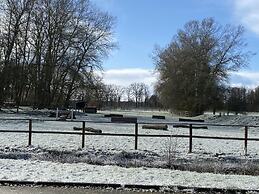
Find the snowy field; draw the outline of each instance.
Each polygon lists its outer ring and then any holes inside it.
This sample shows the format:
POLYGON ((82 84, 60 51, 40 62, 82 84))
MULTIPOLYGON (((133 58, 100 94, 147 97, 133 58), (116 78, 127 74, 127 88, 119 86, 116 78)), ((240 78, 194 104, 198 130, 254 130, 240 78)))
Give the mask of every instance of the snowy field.
MULTIPOLYGON (((238 157, 244 157, 244 141, 227 140, 193 139, 193 155, 202 156, 206 155, 206 157, 210 155, 221 154, 238 157)), ((167 155, 169 148, 173 148, 174 154, 180 157, 189 157, 188 150, 189 142, 188 138, 139 137, 138 146, 138 151, 147 151, 162 155, 167 155)), ((38 134, 33 134, 32 141, 32 146, 46 149, 65 150, 78 150, 81 146, 81 135, 38 134)), ((86 136, 85 144, 87 149, 91 149, 100 150, 108 152, 125 151, 134 151, 134 137, 126 137, 94 136, 86 136)), ((32 126, 34 131, 42 130, 47 131, 57 131, 74 132, 73 127, 82 127, 82 123, 61 122, 47 121, 40 121, 44 119, 49 119, 46 114, 27 115, 21 114, 0 114, 0 118, 31 118, 40 120, 34 120, 32 126)), ((229 127, 209 126, 208 129, 193 129, 193 135, 232 137, 244 137, 244 128, 240 127, 229 127)), ((205 116, 205 122, 216 124, 244 124, 254 125, 259 124, 259 117, 255 116, 234 116, 232 115, 219 117, 205 116)), ((119 133, 134 134, 134 124, 95 123, 86 123, 86 127, 90 127, 102 130, 103 133, 119 133)), ((17 148, 26 146, 28 142, 28 134, 6 133, 1 133, 0 140, 1 148, 8 147, 12 147, 17 148)), ((122 112, 121 110, 120 114, 131 116, 137 116, 139 122, 174 122, 178 121, 178 117, 173 117, 166 113, 161 114, 166 116, 166 120, 151 119, 152 114, 160 114, 156 112, 122 112)), ((139 134, 147 134, 185 135, 189 134, 189 128, 174 128, 171 124, 168 131, 146 129, 142 129, 142 125, 139 125, 139 134)), ((28 130, 28 121, 6 121, 0 120, 0 130, 28 130)), ((95 121, 105 121, 109 122, 111 118, 104 118, 103 114, 109 113, 103 112, 99 114, 89 114, 85 116, 82 114, 78 115, 76 120, 95 121)), ((257 158, 259 153, 259 142, 248 141, 248 151, 249 157, 257 158)), ((259 128, 249 128, 248 137, 259 137, 259 128)))
POLYGON ((207 173, 202 173, 183 171, 165 169, 149 168, 126 168, 115 166, 111 166, 107 165, 103 166, 92 165, 81 163, 74 164, 62 163, 57 163, 42 161, 8 160, 0 160, 0 180, 6 180, 44 181, 61 182, 77 182, 96 183, 123 184, 121 185, 130 184, 172 186, 177 186, 213 188, 238 189, 257 190, 259 191, 259 177, 255 176, 237 175, 226 175, 207 173))
MULTIPOLYGON (((85 136, 85 148, 81 150, 81 135, 33 134, 32 139, 32 146, 28 147, 28 134, 8 133, 1 133, 0 138, 0 179, 5 180, 57 181, 68 182, 93 182, 104 183, 174 185, 228 188, 259 189, 259 177, 254 176, 234 175, 229 174, 225 175, 210 173, 197 173, 201 170, 190 170, 195 172, 173 170, 165 168, 169 161, 168 153, 174 161, 181 160, 181 163, 191 161, 197 165, 206 161, 218 162, 212 163, 211 168, 216 169, 219 163, 223 166, 222 161, 232 161, 238 159, 238 166, 246 166, 250 160, 259 162, 259 142, 248 142, 248 156, 244 155, 244 141, 193 139, 193 153, 188 154, 188 147, 189 143, 188 138, 175 138, 139 137, 138 150, 134 151, 134 137, 85 136)), ((81 123, 41 121, 45 119, 49 119, 46 112, 35 112, 25 111, 27 114, 14 114, 0 113, 0 118, 24 118, 39 119, 32 123, 33 131, 41 130, 52 131, 61 131, 72 132, 74 127, 82 127, 81 123)), ((127 116, 137 116, 139 122, 174 122, 178 121, 178 117, 174 117, 166 112, 154 112, 118 111, 112 113, 118 113, 127 116), (167 116, 165 120, 152 119, 151 115, 162 115, 167 116)), ((210 115, 199 116, 205 120, 205 122, 215 124, 243 124, 255 125, 259 124, 259 117, 251 115, 241 116, 225 116, 217 117, 210 115)), ((244 129, 239 127, 225 127, 209 126, 208 129, 193 129, 193 135, 219 136, 226 137, 244 137, 244 129)), ((121 133, 134 134, 134 124, 96 123, 86 123, 86 126, 101 130, 106 133, 121 133)), ((165 134, 172 135, 189 134, 189 129, 183 128, 174 128, 170 125, 168 131, 144 129, 139 125, 139 134, 165 134)), ((0 130, 28 130, 28 121, 8 121, 0 120, 0 130)), ((76 120, 95 121, 105 121, 109 122, 111 118, 104 118, 104 114, 109 114, 112 112, 106 111, 96 114, 88 114, 87 116, 81 113, 78 115, 76 120)), ((259 128, 249 128, 249 137, 259 137, 259 128)), ((215 170, 214 173, 221 173, 215 170)))

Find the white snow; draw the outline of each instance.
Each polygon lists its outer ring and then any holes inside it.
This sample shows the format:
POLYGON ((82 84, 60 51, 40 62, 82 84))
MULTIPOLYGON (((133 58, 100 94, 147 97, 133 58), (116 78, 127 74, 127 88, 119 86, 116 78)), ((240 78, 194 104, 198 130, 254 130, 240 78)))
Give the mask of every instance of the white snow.
POLYGON ((44 161, 11 160, 9 159, 4 160, 0 159, 0 179, 3 180, 28 181, 41 181, 64 182, 75 182, 98 183, 102 183, 131 184, 151 185, 170 186, 204 187, 205 188, 209 187, 231 189, 240 189, 255 190, 259 189, 259 177, 255 176, 233 175, 224 175, 208 173, 200 173, 184 171, 150 168, 124 168, 116 166, 101 166, 79 163, 73 164, 48 162, 44 161))
MULTIPOLYGON (((219 153, 224 153, 228 155, 239 157, 244 155, 244 141, 200 139, 193 139, 193 152, 198 155, 202 155, 205 153, 212 155, 219 153)), ((165 154, 168 150, 169 144, 173 142, 175 147, 176 153, 180 156, 186 156, 188 149, 188 138, 175 138, 139 137, 138 146, 138 150, 146 150, 154 152, 158 154, 165 154)), ((81 147, 81 135, 67 135, 45 134, 33 134, 32 139, 32 144, 43 148, 63 150, 73 150, 81 147)), ((104 150, 115 150, 134 151, 134 137, 122 137, 100 136, 86 136, 85 141, 86 148, 92 148, 104 150)), ((209 129, 193 129, 193 135, 219 136, 228 137, 244 137, 244 129, 239 127, 219 127, 209 126, 209 129)), ((74 126, 81 127, 82 123, 59 122, 49 121, 33 121, 33 131, 41 130, 52 131, 68 131, 72 132, 74 126)), ((121 133, 134 134, 134 124, 91 123, 86 123, 86 126, 96 128, 108 133, 121 133)), ((0 140, 0 145, 3 147, 22 147, 27 145, 28 141, 28 134, 6 133, 1 133, 0 140)), ((146 134, 189 135, 189 129, 183 128, 173 128, 170 124, 169 131, 163 131, 142 129, 140 124, 139 127, 139 134, 146 134)), ((0 129, 28 130, 28 121, 0 121, 0 129)), ((208 120, 208 121, 215 124, 218 120, 222 123, 230 124, 228 123, 236 124, 240 122, 242 118, 240 116, 228 119, 230 117, 224 117, 208 120)), ((248 141, 248 153, 253 157, 258 157, 259 149, 258 142, 248 141)), ((86 117, 78 117, 78 119, 109 121, 109 118, 103 118, 103 115, 90 115, 86 117)), ((259 132, 258 128, 249 128, 249 137, 259 137, 259 132)), ((149 115, 142 115, 138 117, 140 121, 149 122, 154 122, 149 115)), ((178 119, 167 117, 166 121, 175 121, 178 119)), ((33 118, 49 119, 46 117, 32 116, 33 118)), ((11 115, 16 118, 20 117, 24 118, 24 115, 11 115)), ((154 120, 157 122, 165 122, 162 120, 154 120)), ((247 124, 249 122, 246 116, 245 119, 247 124)), ((2 117, 7 115, 0 115, 2 117)))
MULTIPOLYGON (((29 159, 25 160, 0 159, 0 179, 15 180, 48 181, 106 183, 134 184, 191 186, 225 188, 254 189, 259 189, 259 177, 254 176, 234 175, 226 175, 207 173, 200 173, 165 169, 147 168, 124 168, 116 166, 105 166, 91 165, 83 163, 61 163, 29 159)), ((175 157, 186 158, 193 158, 212 157, 217 153, 224 153, 228 156, 242 158, 247 158, 244 155, 244 141, 193 139, 193 154, 187 154, 188 150, 188 139, 180 138, 159 138, 139 137, 138 147, 140 152, 150 151, 159 155, 165 155, 168 151, 170 145, 174 145, 175 157)), ((99 151, 105 151, 113 153, 121 151, 131 152, 134 151, 134 137, 86 136, 85 142, 86 146, 83 152, 92 149, 99 151)), ((49 150, 78 150, 81 146, 81 135, 76 135, 33 134, 32 141, 34 148, 38 147, 49 150)), ((27 148, 28 138, 28 134, 6 133, 1 133, 0 138, 0 148, 19 149, 28 150, 32 148, 27 148)), ((193 135, 221 136, 234 137, 244 137, 244 132, 242 128, 238 127, 209 127, 209 129, 194 129, 193 135)), ((33 121, 33 130, 68 131, 73 131, 74 126, 80 127, 83 124, 79 123, 43 121, 33 121)), ((207 117, 207 122, 213 123, 230 124, 255 124, 259 123, 259 118, 254 116, 235 116, 233 115, 229 117, 225 116, 215 118, 207 117)), ((86 123, 86 125, 110 133, 134 133, 134 125, 128 124, 86 123)), ((28 130, 28 121, 4 121, 0 120, 0 129, 13 130, 28 130)), ((140 124, 139 129, 139 134, 188 134, 189 129, 169 127, 169 131, 162 131, 142 129, 140 124)), ((133 116, 138 116, 140 121, 149 122, 155 122, 151 118, 151 114, 160 114, 156 112, 139 113, 125 112, 116 112, 133 116)), ((249 158, 258 158, 259 149, 258 142, 248 142, 248 148, 249 158)), ((25 118, 49 119, 43 115, 33 115, 29 116, 16 114, 0 114, 1 118, 25 118)), ((78 120, 94 120, 109 121, 100 114, 94 115, 89 114, 88 116, 78 116, 78 120)), ((249 137, 259 137, 259 132, 258 128, 249 128, 249 137)), ((177 121, 177 117, 171 117, 166 113, 162 114, 167 116, 165 121, 177 121)), ((162 122, 163 120, 156 120, 156 122, 162 122)))

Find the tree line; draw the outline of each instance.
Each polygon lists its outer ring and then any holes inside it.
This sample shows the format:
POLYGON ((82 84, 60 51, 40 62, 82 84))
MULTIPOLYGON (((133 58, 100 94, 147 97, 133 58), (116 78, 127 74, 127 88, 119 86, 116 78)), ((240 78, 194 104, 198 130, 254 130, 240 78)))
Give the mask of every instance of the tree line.
POLYGON ((135 82, 129 85, 124 87, 119 85, 111 84, 105 84, 101 82, 97 90, 87 90, 87 98, 85 93, 77 98, 77 99, 85 101, 89 106, 96 106, 99 108, 106 108, 110 109, 111 108, 115 109, 117 108, 121 109, 138 108, 162 108, 162 105, 159 100, 157 95, 150 92, 150 89, 147 84, 140 82, 135 82))
POLYGON ((36 108, 63 107, 68 107, 72 100, 81 100, 99 107, 125 108, 130 107, 162 107, 177 111, 188 111, 194 116, 210 109, 215 111, 221 109, 238 112, 243 111, 258 111, 258 87, 254 90, 247 90, 243 88, 230 88, 227 83, 231 71, 237 71, 248 64, 251 53, 245 50, 246 44, 243 37, 244 31, 243 26, 220 25, 211 18, 206 18, 201 21, 194 20, 185 24, 184 28, 179 30, 172 40, 165 48, 155 48, 154 62, 159 75, 154 94, 150 94, 148 87, 142 83, 133 83, 128 87, 122 87, 114 85, 106 85, 96 72, 102 69, 102 62, 116 46, 113 29, 115 24, 115 18, 97 8, 88 0, 2 0, 0 6, 0 108, 5 102, 13 101, 16 106, 29 105, 36 108))
POLYGON ((116 45, 113 36, 113 31, 115 18, 105 12, 101 11, 88 0, 2 0, 0 7, 1 11, 0 18, 0 99, 0 105, 7 101, 14 101, 17 106, 22 105, 31 105, 37 108, 60 106, 68 106, 70 100, 86 89, 94 90, 98 88, 98 78, 94 72, 101 69, 102 61, 116 45))
POLYGON ((259 110, 259 87, 257 87, 254 89, 247 89, 244 87, 233 87, 228 89, 228 96, 227 100, 225 104, 225 110, 231 111, 236 113, 245 112, 258 112, 259 110))

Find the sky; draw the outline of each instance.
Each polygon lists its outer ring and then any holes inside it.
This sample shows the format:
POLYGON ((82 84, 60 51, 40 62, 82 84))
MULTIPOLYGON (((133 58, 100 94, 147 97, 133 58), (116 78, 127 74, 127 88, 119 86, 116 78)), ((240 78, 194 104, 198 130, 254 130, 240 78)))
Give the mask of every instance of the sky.
POLYGON ((246 50, 250 51, 257 54, 251 58, 246 67, 237 72, 232 72, 229 82, 232 86, 244 86, 248 88, 253 88, 259 85, 259 0, 92 0, 93 3, 102 10, 107 12, 116 18, 116 23, 114 31, 114 37, 118 44, 118 48, 112 51, 109 57, 103 61, 103 65, 104 71, 103 75, 105 83, 126 86, 133 82, 143 82, 152 87, 157 79, 157 73, 155 73, 155 65, 152 57, 155 46, 165 47, 172 39, 179 29, 183 28, 184 24, 191 20, 201 20, 205 18, 212 17, 220 24, 243 25, 246 31, 244 35, 247 45, 246 50))

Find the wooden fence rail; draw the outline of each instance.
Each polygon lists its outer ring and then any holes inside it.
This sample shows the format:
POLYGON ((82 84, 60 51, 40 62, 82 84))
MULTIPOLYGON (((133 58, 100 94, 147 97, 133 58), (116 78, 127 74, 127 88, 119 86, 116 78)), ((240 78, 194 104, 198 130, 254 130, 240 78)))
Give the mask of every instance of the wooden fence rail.
MULTIPOLYGON (((86 132, 86 123, 98 123, 96 124, 104 123, 108 123, 113 124, 115 123, 104 121, 74 121, 76 120, 70 121, 61 121, 46 119, 47 120, 31 119, 18 119, 0 118, 0 120, 13 121, 21 120, 24 121, 28 121, 28 131, 24 130, 0 130, 0 133, 28 133, 28 145, 31 146, 32 144, 32 140, 33 134, 49 134, 72 135, 82 135, 82 148, 86 147, 85 146, 85 136, 89 136, 93 135, 98 136, 107 136, 130 137, 134 137, 135 141, 134 147, 136 151, 138 148, 138 137, 166 138, 164 137, 173 138, 171 137, 180 138, 189 138, 189 153, 192 153, 193 147, 193 139, 204 139, 225 140, 231 140, 244 141, 244 152, 246 156, 248 152, 248 141, 259 141, 259 138, 248 138, 248 129, 251 127, 259 127, 259 125, 229 125, 219 124, 201 123, 183 122, 185 123, 179 122, 165 122, 157 123, 137 122, 133 123, 135 127, 135 132, 131 134, 119 133, 92 133, 86 132), (193 125, 221 126, 219 127, 244 127, 244 137, 235 137, 213 136, 207 136, 193 135, 193 125), (189 135, 166 134, 139 134, 138 127, 139 129, 139 124, 165 124, 169 125, 182 124, 189 125, 189 135), (82 123, 82 132, 57 131, 43 131, 39 130, 35 131, 33 129, 33 121, 42 121, 65 122, 69 122, 82 123)), ((124 124, 129 124, 129 123, 121 122, 124 124)), ((114 124, 118 124, 117 122, 114 124)))

